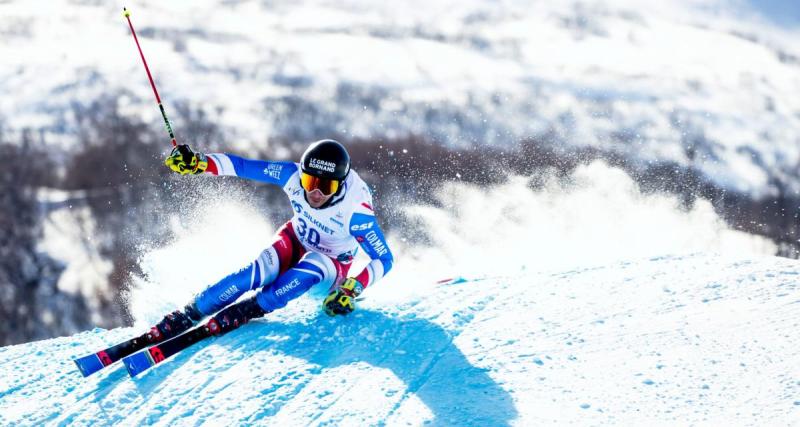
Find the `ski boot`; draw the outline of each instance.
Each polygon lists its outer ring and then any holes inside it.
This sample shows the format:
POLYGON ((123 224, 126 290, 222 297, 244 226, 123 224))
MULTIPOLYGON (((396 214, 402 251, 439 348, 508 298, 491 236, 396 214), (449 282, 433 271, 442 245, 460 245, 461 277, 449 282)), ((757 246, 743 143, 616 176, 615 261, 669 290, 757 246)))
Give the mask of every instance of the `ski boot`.
POLYGON ((260 317, 268 313, 260 307, 255 297, 253 297, 232 305, 222 310, 209 320, 206 327, 212 335, 220 335, 237 328, 252 319, 260 317))
POLYGON ((157 325, 153 326, 147 336, 148 341, 152 343, 157 343, 174 337, 186 331, 196 324, 203 316, 199 311, 194 303, 186 305, 183 310, 177 310, 165 316, 157 325))

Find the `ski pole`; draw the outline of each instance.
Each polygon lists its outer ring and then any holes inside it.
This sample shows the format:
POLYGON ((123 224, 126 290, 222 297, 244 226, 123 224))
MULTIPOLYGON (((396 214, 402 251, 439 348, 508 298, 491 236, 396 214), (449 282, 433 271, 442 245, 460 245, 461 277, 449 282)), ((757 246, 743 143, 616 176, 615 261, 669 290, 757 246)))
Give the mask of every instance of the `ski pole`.
POLYGON ((123 14, 127 20, 132 34, 138 49, 153 91, 168 132, 171 138, 171 142, 173 147, 178 145, 169 121, 166 114, 149 69, 130 18, 130 12, 124 6, 123 10, 123 14))

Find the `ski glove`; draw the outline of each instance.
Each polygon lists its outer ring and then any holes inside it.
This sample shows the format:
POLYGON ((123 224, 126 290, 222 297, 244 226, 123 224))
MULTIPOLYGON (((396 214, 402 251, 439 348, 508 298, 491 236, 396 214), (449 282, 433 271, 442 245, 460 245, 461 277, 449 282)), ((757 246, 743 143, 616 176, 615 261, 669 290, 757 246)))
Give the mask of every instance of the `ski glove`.
POLYGON ((166 159, 165 163, 170 169, 182 175, 193 174, 199 174, 204 172, 208 166, 208 160, 204 153, 194 153, 187 144, 175 146, 170 154, 166 159))
POLYGON ((355 309, 354 299, 360 295, 363 290, 363 285, 357 280, 353 278, 347 278, 338 288, 330 292, 323 302, 323 307, 326 313, 330 316, 334 316, 338 314, 345 315, 351 312, 355 309))

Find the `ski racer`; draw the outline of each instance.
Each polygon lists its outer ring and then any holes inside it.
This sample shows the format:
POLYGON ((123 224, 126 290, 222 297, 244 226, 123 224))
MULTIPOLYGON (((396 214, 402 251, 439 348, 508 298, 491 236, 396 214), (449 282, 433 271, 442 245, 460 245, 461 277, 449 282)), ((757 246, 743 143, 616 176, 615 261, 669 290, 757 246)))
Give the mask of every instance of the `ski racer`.
POLYGON ((280 186, 288 197, 293 211, 293 217, 279 228, 272 243, 257 258, 244 268, 231 274, 197 294, 184 309, 172 312, 150 330, 148 340, 158 342, 179 335, 207 316, 214 315, 206 324, 212 334, 220 334, 236 328, 250 320, 286 306, 289 301, 299 297, 314 286, 326 286, 330 291, 321 306, 329 316, 348 314, 355 309, 354 299, 389 272, 393 263, 393 255, 376 220, 370 189, 357 173, 350 169, 350 156, 342 144, 333 140, 321 140, 311 144, 301 157, 300 163, 277 161, 250 160, 229 154, 206 154, 194 152, 186 144, 175 147, 164 163, 178 174, 203 174, 236 176, 280 186), (368 254, 371 260, 364 269, 354 275, 348 273, 359 246, 368 254), (241 296, 249 290, 258 290, 254 296, 233 304, 241 296))

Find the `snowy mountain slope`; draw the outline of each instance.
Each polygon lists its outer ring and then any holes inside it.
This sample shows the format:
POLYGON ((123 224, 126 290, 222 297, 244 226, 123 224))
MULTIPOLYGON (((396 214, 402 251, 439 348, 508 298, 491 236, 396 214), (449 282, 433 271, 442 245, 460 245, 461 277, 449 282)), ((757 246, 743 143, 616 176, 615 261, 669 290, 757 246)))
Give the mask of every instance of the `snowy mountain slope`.
POLYGON ((234 424, 301 425, 419 425, 431 421, 438 425, 635 424, 794 424, 800 417, 800 310, 800 263, 775 257, 736 257, 698 254, 649 258, 556 272, 461 280, 446 285, 408 284, 417 291, 388 300, 383 296, 365 300, 353 317, 332 320, 318 313, 319 295, 306 296, 290 306, 227 335, 201 343, 134 381, 118 366, 84 380, 69 359, 136 333, 135 329, 100 330, 0 349, 0 424, 137 425, 147 423, 162 425, 234 424))
MULTIPOLYGON (((515 1, 414 1, 388 4, 362 1, 205 1, 171 2, 138 1, 129 5, 168 111, 182 100, 204 108, 224 129, 233 150, 256 146, 271 140, 312 140, 325 136, 391 139, 413 134, 452 145, 480 144, 511 145, 525 138, 546 136, 568 144, 597 147, 643 162, 658 160, 694 167, 723 187, 758 196, 776 193, 775 179, 786 183, 789 191, 800 191, 800 179, 795 170, 800 157, 800 102, 790 94, 800 91, 800 57, 796 8, 732 0, 685 0, 645 6, 632 0, 545 2, 515 1), (786 10, 778 26, 770 22, 778 10, 786 10)), ((11 132, 30 126, 55 140, 72 141, 75 124, 73 107, 106 95, 119 100, 122 111, 141 115, 156 127, 161 122, 120 10, 124 2, 15 0, 0 3, 0 55, 7 59, 0 70, 0 113, 11 132)), ((183 126, 173 113, 179 139, 183 126)))

